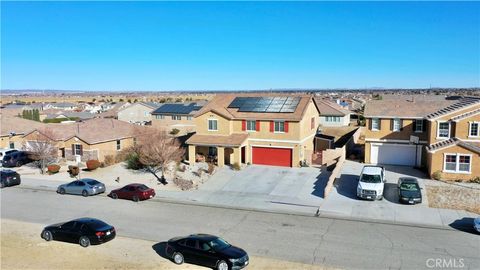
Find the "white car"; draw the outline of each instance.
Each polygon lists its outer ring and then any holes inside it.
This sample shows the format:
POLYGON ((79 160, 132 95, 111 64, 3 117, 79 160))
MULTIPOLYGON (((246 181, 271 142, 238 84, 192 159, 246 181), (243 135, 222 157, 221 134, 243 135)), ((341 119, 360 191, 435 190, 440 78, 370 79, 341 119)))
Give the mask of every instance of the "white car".
POLYGON ((360 175, 360 176, 357 188, 357 197, 362 199, 377 200, 375 199, 381 200, 383 199, 384 185, 386 181, 385 178, 384 168, 380 166, 364 166, 360 175))
POLYGON ((480 216, 476 218, 475 217, 473 226, 476 231, 480 233, 480 216))

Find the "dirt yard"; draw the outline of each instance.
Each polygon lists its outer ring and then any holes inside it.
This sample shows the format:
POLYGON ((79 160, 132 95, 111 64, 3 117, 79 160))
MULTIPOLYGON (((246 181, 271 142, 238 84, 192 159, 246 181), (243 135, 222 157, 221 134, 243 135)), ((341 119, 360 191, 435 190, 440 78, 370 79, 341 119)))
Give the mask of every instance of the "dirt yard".
POLYGON ((455 209, 464 210, 478 214, 480 214, 480 189, 471 188, 448 184, 442 185, 426 185, 429 205, 430 207, 455 209))
MULTIPOLYGON (((78 245, 53 241, 48 243, 39 237, 43 226, 39 224, 34 224, 2 219, 1 224, 1 261, 0 268, 4 270, 9 269, 170 269, 174 270, 189 269, 207 269, 202 267, 187 264, 177 265, 157 254, 153 248, 156 242, 120 237, 101 245, 83 248, 78 245)), ((254 256, 250 258, 250 265, 247 269, 305 269, 309 270, 322 269, 331 269, 318 266, 308 265, 254 256)))

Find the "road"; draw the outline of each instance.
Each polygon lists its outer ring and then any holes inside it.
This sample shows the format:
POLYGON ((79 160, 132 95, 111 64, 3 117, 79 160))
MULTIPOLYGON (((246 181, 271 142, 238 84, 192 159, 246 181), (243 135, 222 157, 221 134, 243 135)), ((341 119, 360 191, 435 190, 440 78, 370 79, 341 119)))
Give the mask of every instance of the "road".
POLYGON ((54 192, 13 187, 1 190, 1 218, 44 224, 49 224, 85 216, 100 218, 115 226, 120 236, 163 242, 174 236, 185 235, 198 232, 220 235, 232 243, 246 249, 251 255, 262 256, 303 263, 314 264, 350 269, 428 269, 438 261, 464 266, 463 269, 480 269, 480 236, 469 232, 374 223, 292 215, 259 212, 148 201, 137 203, 121 200, 115 200, 102 196, 84 198, 80 196, 60 195, 54 192))

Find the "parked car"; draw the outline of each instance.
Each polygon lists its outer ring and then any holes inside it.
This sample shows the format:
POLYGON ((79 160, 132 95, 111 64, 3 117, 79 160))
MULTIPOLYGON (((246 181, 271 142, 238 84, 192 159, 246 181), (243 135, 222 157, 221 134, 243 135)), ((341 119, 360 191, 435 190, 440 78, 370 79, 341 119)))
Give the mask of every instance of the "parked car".
POLYGON ((5 167, 19 167, 30 162, 30 160, 27 153, 23 151, 13 151, 15 152, 10 152, 4 155, 2 161, 2 166, 5 167))
POLYGON ((413 204, 420 203, 422 202, 422 198, 421 189, 418 184, 418 182, 416 178, 408 177, 403 177, 398 179, 398 190, 399 202, 402 203, 413 204))
POLYGON ((221 270, 237 269, 241 269, 245 267, 249 264, 249 258, 247 253, 243 249, 233 246, 221 238, 213 235, 203 234, 193 234, 186 237, 177 237, 169 240, 166 246, 166 255, 171 258, 174 263, 181 264, 185 262, 221 270))
POLYGON ((3 159, 5 155, 15 152, 19 151, 15 149, 13 149, 1 148, 0 151, 0 166, 3 166, 3 159))
POLYGON ((111 197, 114 199, 128 199, 137 202, 141 200, 146 200, 154 197, 155 195, 155 190, 146 186, 147 185, 135 183, 134 184, 130 184, 118 189, 112 190, 109 195, 111 197))
POLYGON ((473 226, 475 230, 479 233, 480 233, 480 216, 474 219, 474 222, 473 226))
POLYGON ((107 242, 115 238, 116 232, 114 227, 100 220, 93 218, 80 218, 68 222, 55 224, 45 227, 40 236, 47 241, 55 240, 74 243, 78 243, 83 247, 87 247, 91 244, 93 245, 107 242))
POLYGON ((104 184, 94 179, 88 178, 84 178, 79 180, 73 181, 69 183, 60 185, 57 189, 57 192, 61 194, 70 194, 81 195, 85 197, 87 196, 99 194, 105 192, 106 189, 104 184))
POLYGON ((21 179, 20 175, 16 172, 12 170, 1 170, 0 173, 0 184, 1 188, 2 188, 10 186, 18 185, 21 183, 21 179))
POLYGON ((384 184, 386 181, 384 168, 380 166, 364 166, 360 175, 358 184, 357 189, 357 197, 362 199, 377 200, 375 199, 382 200, 383 198, 384 184))

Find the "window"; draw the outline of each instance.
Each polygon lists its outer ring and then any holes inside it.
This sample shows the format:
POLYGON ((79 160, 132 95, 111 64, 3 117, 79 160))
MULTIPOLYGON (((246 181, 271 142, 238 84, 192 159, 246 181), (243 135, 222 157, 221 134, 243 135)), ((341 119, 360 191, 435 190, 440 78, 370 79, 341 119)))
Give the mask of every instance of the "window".
POLYGON ((148 111, 144 111, 144 115, 146 118, 149 114, 149 112, 148 111))
POLYGON ((116 142, 116 149, 117 151, 121 150, 121 142, 122 141, 118 140, 116 142))
POLYGON ((215 147, 210 147, 208 148, 209 156, 217 156, 217 148, 215 147))
POLYGON ((393 120, 392 125, 392 131, 400 131, 401 127, 401 120, 397 118, 398 119, 393 119, 392 122, 393 120))
POLYGON ((208 130, 211 131, 215 131, 219 130, 217 128, 217 120, 215 119, 209 119, 208 122, 208 130))
POLYGON ((9 144, 9 148, 12 149, 16 148, 15 147, 14 142, 10 142, 9 144))
POLYGON ((246 122, 246 127, 247 131, 256 131, 256 121, 254 120, 249 120, 247 121, 246 122))
POLYGON ((472 137, 478 137, 479 135, 479 122, 470 122, 469 131, 469 136, 472 137))
POLYGON ((192 120, 192 116, 187 116, 187 120, 192 120))
POLYGON ((175 115, 173 115, 171 116, 172 120, 181 120, 181 116, 175 115))
POLYGON ((164 119, 165 118, 164 115, 155 115, 155 118, 158 119, 164 119))
POLYGON ((338 116, 326 116, 326 122, 340 122, 340 117, 338 116))
POLYGON ((423 121, 424 123, 423 119, 418 119, 414 120, 414 132, 420 133, 423 132, 423 121))
POLYGON ((471 155, 459 154, 447 154, 445 155, 444 166, 444 171, 448 172, 459 173, 470 173, 471 171, 471 155))
POLYGON ((188 239, 186 242, 186 246, 192 248, 196 248, 196 241, 192 239, 188 239))
POLYGON ((438 125, 438 130, 437 137, 442 138, 449 138, 450 128, 450 123, 448 122, 439 122, 438 125))
POLYGON ((274 124, 274 132, 285 132, 285 122, 283 121, 275 121, 274 124))
POLYGON ((73 155, 82 155, 82 145, 80 144, 73 144, 72 147, 73 151, 73 155))
POLYGON ((378 131, 380 127, 380 123, 378 118, 372 118, 371 121, 371 130, 378 131))
POLYGON ((311 120, 311 129, 314 129, 315 127, 315 117, 312 117, 311 120))

